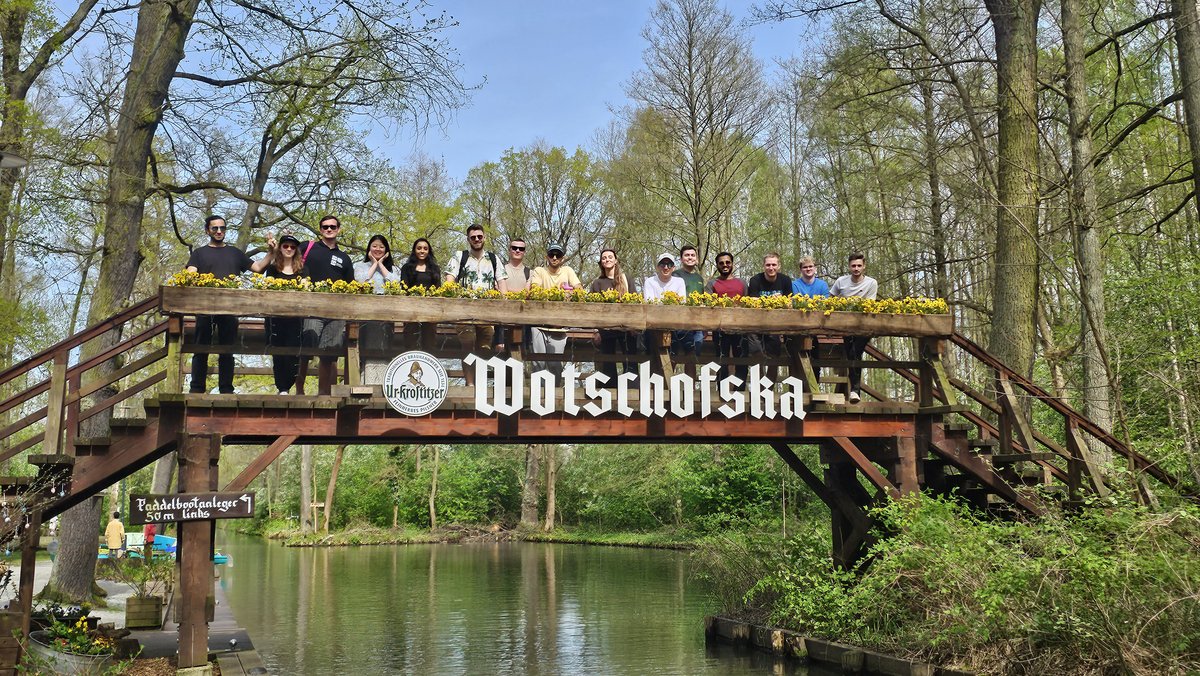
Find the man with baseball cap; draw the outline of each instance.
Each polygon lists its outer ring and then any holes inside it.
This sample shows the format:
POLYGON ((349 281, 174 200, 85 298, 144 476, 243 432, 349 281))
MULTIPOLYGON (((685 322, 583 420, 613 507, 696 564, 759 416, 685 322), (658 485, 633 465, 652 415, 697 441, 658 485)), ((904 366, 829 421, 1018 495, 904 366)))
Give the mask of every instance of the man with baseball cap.
MULTIPOLYGON (((551 288, 560 288, 569 293, 584 286, 571 266, 564 265, 565 249, 561 243, 553 242, 547 248, 547 265, 538 267, 533 271, 530 281, 530 287, 551 288)), ((567 340, 567 330, 563 328, 550 328, 532 327, 530 331, 530 340, 531 352, 535 354, 564 354, 567 340)), ((560 361, 548 362, 535 362, 533 368, 548 370, 561 377, 564 363, 560 361)))

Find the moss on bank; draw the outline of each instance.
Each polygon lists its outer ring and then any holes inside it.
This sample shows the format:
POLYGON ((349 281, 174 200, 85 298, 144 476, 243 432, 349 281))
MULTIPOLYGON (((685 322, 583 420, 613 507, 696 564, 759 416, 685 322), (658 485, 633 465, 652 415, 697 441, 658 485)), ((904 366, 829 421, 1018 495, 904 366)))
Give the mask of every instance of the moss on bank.
POLYGON ((269 522, 241 532, 265 537, 290 547, 353 546, 515 541, 670 549, 693 549, 710 536, 672 529, 648 532, 604 532, 587 529, 560 528, 548 533, 538 530, 506 529, 498 525, 450 525, 432 531, 405 525, 393 529, 359 525, 332 532, 303 533, 285 522, 269 522))

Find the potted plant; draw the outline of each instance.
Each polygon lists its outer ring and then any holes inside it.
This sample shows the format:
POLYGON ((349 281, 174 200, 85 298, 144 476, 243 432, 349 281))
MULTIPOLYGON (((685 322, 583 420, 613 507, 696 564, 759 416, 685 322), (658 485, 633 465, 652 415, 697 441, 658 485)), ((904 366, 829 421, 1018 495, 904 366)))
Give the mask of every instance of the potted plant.
POLYGON ((66 604, 44 600, 40 600, 35 602, 32 608, 30 622, 30 630, 41 630, 49 628, 52 621, 56 621, 70 625, 84 617, 88 623, 89 629, 95 629, 99 618, 90 616, 90 607, 85 604, 80 605, 66 604))
POLYGON ((162 626, 164 598, 170 587, 174 572, 174 562, 169 559, 124 559, 117 565, 117 577, 133 588, 133 593, 126 601, 125 627, 129 629, 157 628, 162 626))
POLYGON ((115 661, 116 640, 106 632, 89 628, 85 617, 71 625, 52 620, 48 629, 30 632, 28 647, 29 658, 38 668, 37 673, 51 672, 56 674, 90 676, 104 673, 115 661))

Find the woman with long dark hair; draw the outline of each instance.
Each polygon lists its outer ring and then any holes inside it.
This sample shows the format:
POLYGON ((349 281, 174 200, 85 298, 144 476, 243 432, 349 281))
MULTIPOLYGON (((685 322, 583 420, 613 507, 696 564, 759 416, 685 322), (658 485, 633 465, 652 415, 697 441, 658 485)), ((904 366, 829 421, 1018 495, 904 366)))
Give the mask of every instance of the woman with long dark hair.
MULTIPOLYGON (((410 255, 400 270, 400 283, 407 288, 423 287, 428 288, 440 286, 442 282, 442 274, 429 240, 423 237, 414 241, 410 255)), ((436 324, 410 323, 404 325, 404 340, 406 349, 431 349, 436 336, 436 324)))
MULTIPOLYGON (((389 322, 371 321, 362 323, 359 338, 363 376, 362 382, 366 384, 382 384, 391 355, 389 348, 395 324, 389 322)), ((385 283, 398 280, 387 237, 381 234, 371 236, 363 261, 354 264, 355 281, 368 282, 374 286, 375 293, 383 295, 385 283)))
MULTIPOLYGON (((612 290, 620 294, 629 293, 629 285, 627 277, 623 273, 615 250, 607 248, 602 251, 598 260, 599 276, 589 287, 589 292, 602 292, 612 290)), ((628 356, 637 355, 637 334, 625 331, 600 329, 596 345, 601 355, 616 355, 619 348, 622 354, 628 356)), ((617 376, 617 361, 602 361, 595 368, 609 377, 608 386, 615 387, 617 376)), ((625 372, 637 373, 637 366, 634 362, 625 361, 625 372)))
MULTIPOLYGON (((280 395, 287 395, 294 384, 297 389, 296 394, 303 395, 304 384, 297 379, 303 319, 288 317, 266 317, 266 326, 268 344, 274 347, 295 348, 284 354, 272 354, 273 374, 276 388, 280 395)), ((297 281, 305 276, 303 255, 300 251, 300 241, 288 232, 279 237, 277 252, 272 263, 264 273, 266 277, 297 281)))

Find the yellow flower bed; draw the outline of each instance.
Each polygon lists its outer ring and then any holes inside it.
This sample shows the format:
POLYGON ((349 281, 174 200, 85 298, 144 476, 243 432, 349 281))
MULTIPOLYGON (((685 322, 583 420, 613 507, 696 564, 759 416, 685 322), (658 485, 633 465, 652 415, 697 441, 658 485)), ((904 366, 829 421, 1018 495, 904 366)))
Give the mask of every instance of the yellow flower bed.
MULTIPOLYGON (((710 293, 692 293, 685 298, 672 292, 666 292, 657 304, 672 306, 713 307, 730 307, 773 310, 787 309, 828 314, 835 312, 854 312, 872 314, 909 314, 913 315, 946 314, 950 311, 945 299, 920 297, 874 299, 793 295, 731 298, 710 293)), ((619 293, 614 290, 599 292, 567 292, 560 288, 532 288, 526 291, 502 293, 496 290, 478 291, 450 282, 430 287, 421 286, 407 287, 395 281, 384 284, 384 294, 398 296, 448 298, 622 304, 643 304, 648 302, 638 293, 619 293)), ((169 286, 230 289, 243 288, 277 291, 300 291, 351 294, 371 294, 375 290, 369 282, 325 281, 314 283, 307 279, 287 280, 255 274, 247 282, 236 276, 219 279, 212 275, 183 271, 172 276, 167 282, 169 286)))

